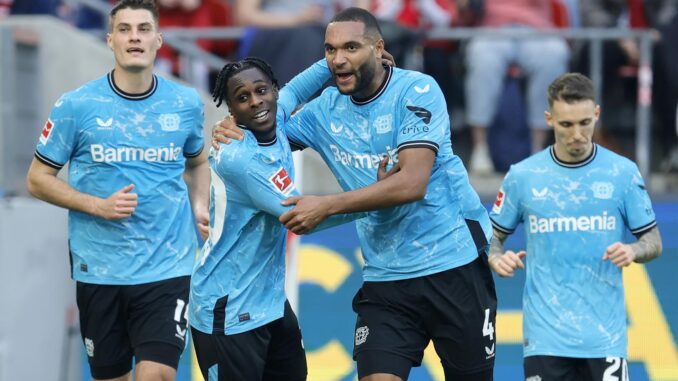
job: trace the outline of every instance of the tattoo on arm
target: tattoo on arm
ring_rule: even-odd
[[[630,244],[636,256],[634,262],[641,263],[646,263],[660,256],[662,252],[662,243],[658,227],[656,226],[639,236],[637,236],[638,240],[637,242]]]
[[[504,254],[504,245],[503,247],[505,241],[508,236],[509,235],[496,229],[493,229],[493,235],[490,247],[490,252],[489,257],[491,258],[498,257]]]

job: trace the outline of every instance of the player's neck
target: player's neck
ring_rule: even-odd
[[[112,74],[112,78],[116,87],[122,91],[129,94],[141,94],[147,92],[153,85],[153,73],[152,68],[138,72],[131,72],[116,65],[116,67]]]
[[[554,145],[554,153],[558,161],[568,164],[576,164],[581,163],[589,159],[593,153],[594,148],[594,144],[592,142],[583,154],[578,156],[574,156],[569,153],[565,147],[562,147],[557,144]]]
[[[388,80],[390,68],[380,65],[379,64],[375,72],[374,77],[369,86],[362,92],[360,94],[356,93],[351,96],[354,101],[359,103],[366,102],[371,99],[375,97],[378,93],[382,91],[384,86],[386,86],[386,81]]]
[[[259,145],[264,146],[272,145],[276,142],[277,138],[276,133],[276,128],[273,128],[268,131],[263,132],[259,131],[250,130],[253,134]]]

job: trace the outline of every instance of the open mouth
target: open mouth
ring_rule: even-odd
[[[255,115],[254,113],[253,119],[256,121],[262,121],[266,119],[269,113],[269,111],[268,110],[264,110],[259,112],[258,111]]]
[[[137,47],[127,48],[126,52],[129,53],[135,54],[136,53],[140,54],[144,53],[144,50],[140,48]]]
[[[337,82],[345,83],[349,81],[353,76],[353,74],[351,73],[336,73]]]

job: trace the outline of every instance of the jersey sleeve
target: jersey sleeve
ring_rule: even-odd
[[[36,158],[43,163],[53,168],[60,169],[68,162],[77,144],[77,134],[78,123],[73,108],[73,104],[66,96],[62,96],[55,104],[46,122],[41,131],[35,153]]]
[[[288,139],[293,150],[299,150],[307,148],[315,148],[314,144],[316,140],[313,135],[317,134],[316,129],[320,127],[321,119],[317,117],[321,109],[321,105],[320,98],[317,98],[312,101],[304,105],[301,109],[297,110],[291,118],[284,123],[283,130]]]
[[[203,133],[204,115],[204,105],[197,92],[195,92],[196,104],[191,113],[191,122],[190,131],[184,147],[184,153],[185,157],[190,158],[199,156],[204,147],[204,137]]]
[[[298,105],[309,100],[314,94],[321,90],[324,84],[331,79],[331,73],[324,58],[313,64],[301,73],[297,75],[281,89],[278,102],[278,106],[283,112],[285,121],[289,118]]]
[[[289,210],[293,209],[294,206],[284,206],[280,203],[289,197],[300,195],[293,181],[285,168],[278,160],[270,164],[260,163],[251,166],[245,175],[246,177],[247,191],[251,198],[254,205],[261,210],[276,217],[279,217]],[[330,216],[321,223],[313,230],[314,232],[349,222],[359,218],[365,217],[367,213],[349,213]]]
[[[520,208],[521,203],[517,178],[518,176],[513,167],[511,168],[505,177],[490,211],[490,219],[494,228],[506,234],[512,234],[520,222],[522,212]]]
[[[401,117],[397,141],[398,151],[409,148],[429,148],[437,154],[440,146],[449,136],[450,123],[444,96],[438,84],[430,76],[420,76],[410,84],[400,101],[399,110]]]
[[[622,213],[625,219],[627,227],[635,235],[641,234],[656,226],[656,219],[650,198],[647,192],[644,181],[637,167],[633,164],[632,172],[623,200],[623,208]]]

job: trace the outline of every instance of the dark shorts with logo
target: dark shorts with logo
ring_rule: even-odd
[[[81,335],[87,352],[92,378],[105,379],[120,377],[132,369],[132,361],[151,361],[177,368],[180,356],[185,346],[187,322],[186,317],[190,283],[190,277],[184,276],[145,284],[120,286],[114,285],[101,285],[76,282],[76,296],[79,312]]]
[[[394,374],[406,381],[412,367],[421,365],[424,350],[431,339],[443,365],[447,379],[484,381],[492,379],[495,351],[495,320],[497,303],[494,284],[485,253],[463,266],[427,276],[403,280],[379,282],[365,282],[353,299],[353,309],[358,314],[354,340],[354,358],[357,362],[359,378],[376,373]]]
[[[550,356],[528,356],[524,360],[525,381],[605,381],[610,380],[625,381],[629,381],[628,367],[626,359],[621,357],[612,356],[604,358],[577,358]]]
[[[215,334],[209,334],[190,328],[198,362],[204,379],[223,381],[237,380],[260,381],[305,381],[307,376],[307,364],[297,317],[286,300],[285,305],[284,316],[265,325],[249,331],[233,335]]]

